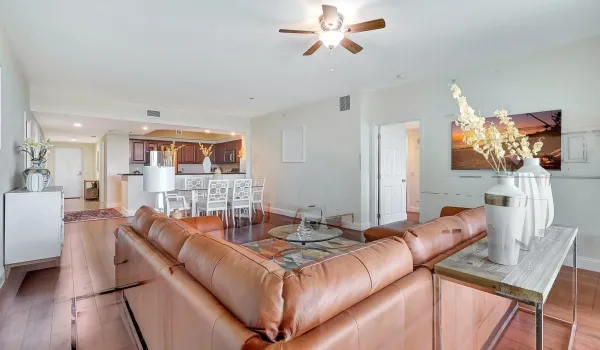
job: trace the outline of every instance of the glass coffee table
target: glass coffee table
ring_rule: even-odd
[[[324,224],[312,225],[312,230],[308,233],[298,233],[298,224],[292,224],[275,227],[269,230],[268,234],[271,238],[288,242],[295,245],[300,244],[299,246],[283,250],[272,256],[283,255],[290,252],[294,252],[300,250],[302,254],[305,249],[325,251],[329,252],[325,249],[311,246],[306,244],[328,241],[341,237],[343,233],[341,229],[333,227],[330,227]]]

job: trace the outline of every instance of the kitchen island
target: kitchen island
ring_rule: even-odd
[[[140,206],[146,205],[154,207],[156,199],[156,194],[143,191],[143,174],[131,173],[126,174],[119,174],[121,177],[121,208],[126,211],[128,215],[133,215]],[[209,173],[201,173],[197,174],[191,173],[180,173],[175,176],[176,185],[175,186],[176,189],[185,189],[185,179],[189,177],[203,177],[207,183],[207,179],[212,179],[213,174]],[[233,173],[223,173],[222,178],[230,181],[231,186],[234,180],[245,178],[246,174],[242,172],[237,172]]]

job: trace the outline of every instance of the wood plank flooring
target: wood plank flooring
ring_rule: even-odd
[[[79,349],[135,349],[135,339],[118,313],[122,302],[119,292],[95,295],[114,287],[114,237],[112,231],[127,219],[110,219],[66,224],[65,244],[59,266],[29,272],[26,267],[13,268],[0,293],[0,350],[20,349]],[[575,344],[576,349],[600,349],[600,274],[579,269],[579,327]],[[534,339],[535,329],[533,316],[520,311],[509,324],[498,345],[497,349],[534,349]],[[227,239],[237,243],[243,243],[267,238],[270,227],[293,222],[294,219],[268,213],[264,218],[260,217],[251,225],[246,221],[239,227],[226,229]],[[561,271],[545,309],[546,313],[569,320],[571,311],[571,269],[565,267]],[[546,319],[545,341],[548,349],[564,349],[568,340],[568,327]],[[344,236],[349,239],[362,240],[362,232],[344,229]]]

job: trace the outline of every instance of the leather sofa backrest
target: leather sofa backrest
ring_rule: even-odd
[[[438,255],[448,250],[466,240],[468,230],[466,225],[458,216],[448,216],[432,220],[423,224],[409,228],[405,233],[403,238],[411,251],[414,265],[421,265]]]
[[[162,217],[168,217],[163,213],[157,212],[153,209],[147,206],[141,206],[136,212],[132,218],[130,224],[134,231],[146,238],[150,229],[155,220]]]
[[[440,212],[440,217],[451,216],[457,215],[457,214],[461,212],[469,209],[470,208],[460,207],[446,206],[442,208]]]
[[[397,237],[389,237],[348,250],[343,253],[325,258],[321,260],[305,264],[297,269],[285,273],[283,288],[284,307],[281,327],[281,331],[285,340],[294,338],[320,325],[345,310],[403,277],[413,271],[413,264],[410,252],[403,240]]]
[[[186,242],[180,252],[178,260],[184,264],[185,268],[194,278],[214,295],[223,305],[251,330],[263,335],[272,342],[279,340],[279,327],[282,318],[283,304],[282,292],[284,270],[277,264],[245,248],[211,236],[199,234],[192,237]]]
[[[199,231],[189,226],[166,217],[156,218],[149,231],[147,239],[154,245],[158,247],[176,260],[179,255],[180,251],[186,240],[192,235],[201,233]]]
[[[203,216],[199,217],[186,217],[178,220],[196,229],[201,232],[218,238],[224,239],[224,232],[223,223],[221,219],[217,216]]]
[[[468,233],[469,239],[487,231],[486,222],[485,212],[485,208],[482,206],[475,208],[466,210],[461,212],[456,215],[457,217],[461,218],[466,225]]]

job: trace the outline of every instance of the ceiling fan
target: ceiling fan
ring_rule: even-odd
[[[332,49],[340,45],[355,54],[364,49],[359,45],[345,36],[346,33],[355,33],[380,29],[385,28],[385,22],[382,18],[365,22],[350,25],[346,27],[343,26],[344,16],[338,12],[336,6],[322,5],[323,13],[319,18],[319,21],[322,31],[297,30],[287,29],[280,29],[279,33],[302,34],[318,34],[319,40],[308,49],[303,55],[306,56],[311,55],[324,45],[330,49]]]

